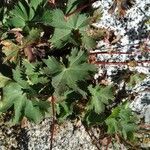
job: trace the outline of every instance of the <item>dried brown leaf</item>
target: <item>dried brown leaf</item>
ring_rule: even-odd
[[[126,13],[126,11],[132,7],[134,5],[135,1],[136,0],[114,0],[112,5],[108,11],[108,12],[112,14],[116,11],[117,11],[120,17],[124,17]]]

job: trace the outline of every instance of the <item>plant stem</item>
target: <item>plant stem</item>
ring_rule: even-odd
[[[130,62],[108,62],[100,61],[96,61],[95,64],[100,65],[126,65],[130,66]],[[144,60],[146,61],[141,61],[139,62],[135,61],[136,64],[141,64],[146,63],[150,64],[150,61],[148,60]]]
[[[96,54],[94,55],[101,54],[111,54],[109,55],[113,54],[117,54],[120,55],[124,54],[129,55],[138,53],[136,52],[121,52],[117,51],[119,52],[115,51],[109,51],[111,52],[107,51],[90,51],[89,55],[90,54],[91,55]],[[148,50],[143,51],[146,52],[150,52],[150,50],[146,49]],[[142,51],[141,52],[142,54]]]
[[[55,123],[55,105],[54,107],[55,103],[55,99],[53,95],[50,97],[50,99],[52,106],[52,117],[53,115],[52,119],[52,123],[50,129],[51,134],[50,141],[50,150],[52,150],[53,146],[53,139],[54,135]]]

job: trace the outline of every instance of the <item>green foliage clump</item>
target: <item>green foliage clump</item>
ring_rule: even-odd
[[[105,120],[106,124],[108,127],[108,133],[111,134],[119,134],[123,136],[126,141],[128,139],[133,140],[134,138],[134,134],[135,132],[138,128],[136,124],[137,120],[137,119],[130,108],[129,108],[127,103],[123,104],[121,104],[121,105],[113,109],[111,115]]]
[[[45,117],[49,117],[53,115],[52,111],[54,106],[55,110],[56,118],[60,120],[75,118],[80,118],[85,124],[90,125],[100,124],[108,127],[108,133],[113,134],[121,134],[126,140],[135,130],[135,124],[133,123],[132,112],[124,106],[117,106],[113,110],[109,105],[116,103],[115,98],[116,94],[114,85],[105,85],[105,86],[95,82],[93,76],[96,72],[97,68],[95,65],[89,63],[89,50],[96,47],[96,40],[87,31],[91,30],[91,20],[93,12],[91,11],[87,12],[83,7],[87,0],[80,1],[78,0],[70,0],[63,2],[59,1],[53,4],[46,0],[22,0],[15,3],[14,7],[3,6],[0,10],[1,15],[0,22],[1,47],[0,58],[0,85],[1,91],[0,108],[0,112],[5,113],[7,110],[12,112],[11,116],[12,116],[11,122],[18,125],[25,116],[30,121],[37,123],[40,123]],[[131,79],[131,85],[133,85],[138,76],[133,76]]]

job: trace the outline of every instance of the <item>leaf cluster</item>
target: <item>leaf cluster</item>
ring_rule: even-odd
[[[1,36],[0,71],[0,85],[1,91],[0,112],[6,112],[11,110],[12,114],[12,124],[18,124],[25,117],[30,121],[37,123],[39,123],[45,118],[53,115],[52,110],[53,106],[55,109],[56,118],[62,121],[70,118],[79,118],[88,125],[102,124],[108,127],[108,133],[113,134],[118,133],[126,139],[128,137],[128,133],[132,132],[134,127],[133,120],[131,117],[132,112],[128,109],[124,109],[124,106],[117,107],[112,111],[109,105],[115,102],[115,97],[117,93],[115,90],[114,85],[106,85],[96,84],[93,77],[97,70],[96,66],[89,63],[89,51],[95,47],[97,41],[87,31],[91,30],[92,12],[87,13],[83,7],[87,0],[80,1],[76,0],[60,1],[52,3],[46,0],[22,0],[15,3],[14,7],[10,8],[5,6],[0,9],[1,16],[0,21]],[[131,77],[131,84],[133,85],[138,76]],[[50,100],[54,97],[54,103]]]
[[[119,106],[113,109],[111,115],[105,120],[106,124],[108,127],[108,133],[111,134],[118,134],[123,136],[125,140],[130,139],[130,140],[134,140],[135,136],[134,135],[135,132],[138,128],[136,124],[137,120],[137,119],[130,108],[129,109],[128,104],[127,102],[123,104],[122,104]]]
[[[73,94],[79,95],[79,98],[87,99],[88,95],[88,89],[81,86],[90,84],[92,77],[96,71],[96,67],[88,62],[88,50],[97,44],[94,39],[85,32],[90,28],[90,18],[89,14],[77,12],[69,16],[68,14],[75,10],[82,2],[74,0],[66,2],[58,2],[56,9],[46,0],[22,0],[15,3],[14,7],[10,8],[3,5],[2,9],[5,8],[5,12],[1,11],[2,16],[1,19],[1,27],[2,31],[1,38],[1,47],[2,51],[1,56],[1,66],[0,87],[2,91],[0,112],[4,112],[10,109],[12,110],[12,120],[14,124],[20,122],[24,116],[25,117],[35,122],[39,122],[46,116],[47,112],[51,110],[51,104],[49,100],[52,96],[56,97],[57,114],[63,114],[59,111],[62,109],[65,111],[69,110],[68,106],[65,101],[69,97],[71,97],[70,104],[70,108],[74,100],[75,102],[78,98],[73,98]],[[6,71],[5,68],[9,68],[9,75]],[[48,116],[52,115],[50,111]],[[34,113],[30,113],[31,110]]]

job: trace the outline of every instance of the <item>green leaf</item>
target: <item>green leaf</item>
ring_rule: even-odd
[[[67,66],[66,66],[63,64],[58,62],[55,58],[51,57],[50,57],[46,60],[44,60],[45,63],[51,71],[52,73],[52,85],[54,86],[55,90],[56,93],[60,94],[65,92],[67,87],[68,87],[83,94],[82,92],[83,92],[78,86],[78,82],[88,79],[90,75],[90,72],[95,72],[95,68],[93,65],[86,63],[87,59],[87,54],[83,51],[78,51],[77,49],[73,49],[71,55],[68,59],[69,61]]]
[[[90,49],[95,47],[96,43],[96,41],[91,37],[86,34],[83,34],[82,37],[82,44],[86,49]]]
[[[21,97],[21,92],[18,96],[18,98],[17,96],[14,100],[14,113],[15,111],[14,116],[12,120],[12,123],[15,124],[19,123],[21,120],[23,114],[22,113],[23,108],[24,109],[26,101],[27,100],[25,94],[24,95],[23,93]]]
[[[24,75],[23,69],[18,66],[17,66],[15,70],[13,70],[13,78],[21,87],[25,89],[29,88],[29,83],[25,80],[27,80]]]
[[[27,20],[28,20],[28,14],[26,8],[27,10],[28,6],[26,2],[24,1],[25,2],[20,2],[19,0],[18,5],[16,5],[14,9],[10,12],[11,15],[17,17],[18,19]]]
[[[4,16],[4,8],[3,7],[1,8],[0,6],[0,24],[3,20]]]
[[[5,76],[3,76],[0,72],[0,88],[4,87],[8,84],[11,79]]]
[[[67,30],[62,28],[63,29],[59,28],[56,28],[53,36],[50,41],[51,43],[52,41],[52,44],[59,48],[60,47],[61,47],[67,42],[70,37],[71,39],[71,30]]]
[[[134,73],[136,74],[131,75],[129,82],[127,84],[130,88],[134,87],[137,83],[138,84],[146,78],[146,75],[142,73]]]
[[[42,16],[42,17],[39,18],[40,21],[39,22],[43,23],[45,25],[51,25],[52,19],[52,15],[53,15],[51,10],[46,10],[46,12],[45,10]]]
[[[13,107],[14,109],[14,115],[12,119],[12,123],[15,124],[19,123],[23,117],[24,116],[25,116],[30,120],[36,123],[38,123],[45,117],[46,113],[50,107],[48,101],[41,101],[35,98],[30,100],[27,98],[27,94],[23,92],[22,88],[19,84],[12,82],[3,88],[3,94],[2,99],[0,102],[0,112],[6,112],[9,108]]]
[[[36,107],[34,106],[32,101],[28,101],[26,104],[25,111],[25,116],[30,120],[36,123],[40,123],[41,119],[42,121],[43,115],[42,111],[40,111],[39,107]]]
[[[72,106],[65,101],[61,102],[60,102],[56,105],[56,109],[57,111],[58,117],[60,121],[64,121],[68,116],[72,114],[73,110]]]
[[[106,107],[104,106],[109,104],[109,100],[113,100],[114,98],[114,94],[112,85],[110,85],[105,87],[97,85],[97,86],[93,88],[91,84],[88,88],[92,96],[92,97],[88,105],[88,108],[89,110],[94,109],[95,112],[99,114],[103,112],[104,112],[105,108]]]
[[[103,124],[104,120],[106,119],[106,115],[104,113],[101,115],[98,114],[92,111],[91,111],[87,113],[86,114],[84,117],[85,122],[86,120],[87,125],[90,125],[88,126],[93,125],[98,125]]]
[[[26,1],[22,1],[24,2],[18,2],[18,3],[13,10],[11,10],[9,14],[11,18],[9,19],[8,20],[8,24],[12,25],[10,26],[19,27],[23,27],[25,26],[27,21],[29,21],[33,18],[34,14],[32,9],[31,11],[32,8],[30,8]],[[30,13],[28,15],[28,9]]]
[[[130,138],[131,134],[132,136],[132,138],[134,133],[137,129],[137,125],[134,124],[136,123],[129,123],[131,122],[126,123],[122,121],[121,123],[122,125],[123,130],[122,128],[122,134],[125,140],[128,140],[126,139]]]
[[[37,42],[38,40],[39,42],[41,31],[41,30],[36,28],[32,28],[31,31],[30,31],[28,36],[23,38],[23,46],[25,47],[32,44]]]
[[[148,19],[145,23],[145,24],[149,25],[150,23],[150,19]]]
[[[119,115],[119,114],[121,110],[121,108],[119,107],[115,107],[111,113],[111,117],[114,118]]]
[[[55,9],[52,13],[53,18],[52,19],[51,26],[52,26],[56,28],[62,29],[66,29],[70,30],[73,28],[69,28],[67,25],[67,20],[65,20],[65,16],[62,10],[58,9]]]
[[[95,42],[86,34],[85,34],[88,29],[89,25],[89,20],[86,15],[77,13],[72,15],[68,17],[65,16],[63,12],[59,9],[55,9],[57,10],[54,10],[52,15],[53,17],[51,24],[55,29],[54,32],[54,34],[50,40],[50,41],[55,47],[60,48],[66,44],[67,43],[78,43],[76,44],[80,45],[82,44],[78,41],[82,41],[83,39],[83,46],[85,46],[87,48],[95,46]],[[76,34],[77,33],[79,34]]]
[[[23,19],[16,17],[14,17],[8,20],[8,24],[15,27],[23,27],[27,24],[26,23]]]
[[[138,129],[136,123],[137,119],[135,115],[129,107],[128,102],[127,104],[126,102],[118,106],[112,110],[112,114],[105,120],[105,122],[108,127],[108,128],[107,132],[111,134],[117,134],[115,133],[119,134],[118,133],[122,136],[123,136],[126,141],[128,139],[133,140],[134,138],[134,134],[137,129]]]
[[[37,23],[42,23],[46,25],[49,25],[52,19],[52,15],[51,11],[47,10],[46,9],[44,4],[46,4],[46,0],[30,0],[32,1],[26,0],[28,1],[24,0],[22,2],[18,1],[18,3],[19,4],[15,5],[14,9],[9,12],[9,18],[7,20],[6,24],[9,26],[17,27],[22,28],[26,27],[27,28],[33,24],[35,25]],[[39,12],[40,10],[40,14]]]
[[[120,109],[119,115],[120,119],[126,121],[127,122],[133,119],[134,120],[131,116],[132,114],[132,110],[128,107],[129,108],[126,108],[122,109],[124,108]]]
[[[25,60],[24,59],[23,64],[25,68],[25,72],[27,80],[28,78],[28,82],[30,85],[39,84],[37,83],[45,84],[50,80],[46,79],[48,78],[46,77],[42,74],[43,73],[39,71],[40,64],[36,62],[37,63],[30,63],[29,61]]]
[[[42,0],[31,0],[30,4],[32,8],[33,7],[35,11],[39,5],[44,1]]]
[[[41,111],[45,111],[46,112],[50,107],[50,102],[48,101],[39,100],[37,97],[36,99],[32,99],[33,106],[35,107],[39,107]]]
[[[110,134],[118,133],[118,132],[120,129],[118,121],[114,118],[110,118],[105,121],[108,127],[107,133],[108,132]]]
[[[3,52],[6,56],[4,61],[10,60],[8,61],[12,62],[15,62],[16,63],[18,59],[18,55],[20,50],[20,46],[16,45],[16,44],[9,40],[5,40],[1,42],[3,46],[2,49]]]
[[[67,14],[73,11],[77,8],[77,4],[79,3],[78,0],[68,0],[66,8],[66,14]]]
[[[18,1],[18,3],[19,4],[15,5],[14,9],[9,12],[9,14],[10,18],[7,20],[7,24],[11,26],[23,28],[24,27],[31,21],[35,18],[36,14],[36,13],[38,6],[40,6],[43,1],[43,0],[33,0],[29,1]]]
[[[71,19],[72,19],[72,22],[74,22],[74,29],[79,29],[79,31],[85,31],[87,28],[89,24],[89,18],[86,18],[88,17],[84,14],[75,14],[77,15],[73,15]]]
[[[14,106],[14,110],[15,114],[14,112],[13,123],[15,124],[19,122],[22,114],[22,110],[24,106],[27,99],[25,94],[22,92],[21,87],[21,86],[16,83],[10,83],[10,84],[3,88],[3,95],[2,100],[0,106],[0,110],[1,112],[5,112],[7,110],[11,107]]]

